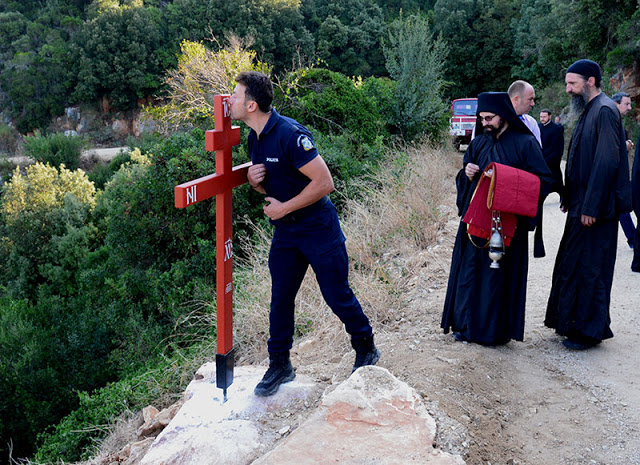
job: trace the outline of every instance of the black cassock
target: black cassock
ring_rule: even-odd
[[[631,203],[628,162],[624,131],[619,113],[613,101],[602,93],[590,101],[576,124],[569,147],[563,204],[568,210],[566,224],[553,271],[552,284],[544,325],[555,329],[559,334],[586,342],[595,343],[613,336],[610,326],[609,305],[617,248],[619,214],[630,211]],[[581,225],[581,215],[596,217],[596,223],[589,227]]]
[[[562,195],[562,188],[563,184],[561,168],[560,165],[564,150],[564,129],[562,125],[553,122],[549,122],[545,125],[539,124],[541,134],[542,148],[543,156],[553,175],[553,184],[550,192],[556,192]]]
[[[535,227],[535,218],[518,217],[516,232],[504,256],[499,262],[500,269],[490,269],[491,260],[487,248],[479,248],[470,241],[465,224],[461,220],[455,242],[441,326],[446,334],[451,329],[462,334],[469,341],[490,345],[504,344],[511,339],[523,340],[528,262],[528,232]],[[544,160],[538,143],[534,136],[508,128],[496,142],[489,134],[482,134],[473,139],[464,156],[463,164],[473,163],[479,165],[481,174],[489,163],[496,162],[524,170],[539,176],[541,181],[541,199],[548,192],[552,181],[551,173]],[[462,169],[458,174],[457,180],[459,214],[463,217],[466,212],[480,176],[470,182]],[[481,246],[486,240],[474,238],[474,242]]]

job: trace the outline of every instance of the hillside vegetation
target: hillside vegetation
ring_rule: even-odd
[[[204,150],[204,130],[212,128],[211,95],[231,89],[237,71],[258,68],[274,76],[277,109],[309,126],[339,188],[333,199],[343,215],[348,201],[398,204],[403,197],[377,196],[377,191],[418,195],[423,208],[385,225],[385,232],[367,239],[367,257],[353,261],[385,299],[395,298],[387,270],[376,265],[387,241],[408,234],[423,248],[435,237],[430,231],[439,227],[438,208],[421,189],[403,190],[417,156],[416,145],[426,140],[438,147],[446,143],[447,109],[451,98],[469,96],[485,90],[505,90],[513,78],[526,78],[537,87],[540,103],[558,113],[568,104],[562,86],[563,71],[574,59],[589,56],[604,65],[607,79],[621,66],[636,63],[639,55],[635,42],[640,23],[636,2],[585,0],[445,0],[431,1],[315,0],[196,1],[93,0],[0,1],[0,153],[14,153],[19,147],[39,162],[21,170],[0,166],[4,181],[0,197],[0,459],[29,457],[40,462],[75,461],[91,455],[116,417],[150,403],[170,403],[190,379],[194,367],[215,350],[215,203],[203,202],[181,211],[174,208],[173,186],[215,171],[213,156]],[[70,105],[142,111],[158,121],[160,132],[129,142],[132,151],[92,170],[80,170],[79,153],[91,141],[52,134],[50,122]],[[251,290],[264,263],[254,263],[253,246],[270,233],[261,211],[261,197],[244,185],[234,192],[236,256],[247,265],[237,276],[238,298],[263,306],[269,297]],[[249,359],[264,338],[264,327],[237,342]],[[303,307],[297,330],[299,336],[315,329]],[[246,146],[234,150],[234,164],[247,161]]]

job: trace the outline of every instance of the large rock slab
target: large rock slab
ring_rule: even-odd
[[[266,367],[235,367],[234,381],[228,390],[228,400],[223,402],[221,390],[215,385],[215,363],[209,363],[200,368],[196,375],[196,379],[189,384],[184,396],[185,403],[166,428],[157,437],[140,463],[146,465],[245,465],[274,447],[275,443],[288,433],[290,427],[283,428],[283,412],[298,412],[305,409],[319,397],[321,388],[309,379],[300,375],[292,382],[282,385],[276,395],[266,398],[255,397],[252,391],[264,373]]]
[[[456,465],[464,464],[462,458],[434,449],[433,444],[436,431],[435,421],[427,412],[420,396],[405,383],[398,380],[385,369],[377,367],[363,367],[355,372],[350,378],[325,397],[317,411],[275,449],[253,463],[253,465],[312,464],[323,464],[360,465],[364,464],[391,465],[421,464]]]

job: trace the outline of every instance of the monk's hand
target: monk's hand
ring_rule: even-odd
[[[266,168],[264,164],[257,164],[255,165],[251,165],[248,170],[247,174],[247,178],[250,184],[253,188],[257,188],[264,180],[266,176]]]
[[[288,212],[285,207],[284,203],[281,202],[274,198],[270,197],[266,197],[265,200],[267,203],[263,208],[264,213],[272,220],[277,220],[285,216]]]
[[[584,215],[581,215],[581,223],[585,226],[591,226],[596,223],[596,219],[597,218],[586,215],[582,214]]]
[[[480,170],[478,165],[472,163],[468,163],[465,168],[465,173],[470,180],[474,180],[473,179],[479,171]]]

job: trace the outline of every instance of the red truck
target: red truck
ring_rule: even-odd
[[[450,111],[451,113],[449,134],[452,138],[454,146],[459,150],[461,145],[467,145],[470,143],[476,122],[477,98],[465,98],[453,100]]]

